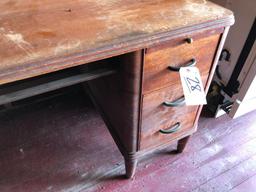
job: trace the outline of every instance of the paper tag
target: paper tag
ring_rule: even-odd
[[[205,94],[204,89],[199,71],[197,67],[181,67],[179,71],[183,89],[184,94],[185,98],[186,105],[203,105],[207,103]]]

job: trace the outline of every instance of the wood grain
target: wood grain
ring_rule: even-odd
[[[220,34],[209,35],[211,34],[208,31],[208,36],[200,38],[199,34],[192,34],[191,36],[195,41],[191,44],[187,44],[184,37],[177,40],[174,47],[173,45],[173,41],[167,42],[161,46],[153,47],[153,50],[149,49],[148,50],[145,56],[144,76],[143,81],[143,92],[146,93],[168,86],[175,84],[179,81],[180,77],[178,72],[168,70],[168,66],[179,67],[184,66],[192,60],[190,59],[194,59],[198,62],[196,65],[201,73],[209,73],[212,63],[217,47],[218,41],[219,43]]]
[[[143,95],[142,116],[141,134],[140,149],[143,150],[149,148],[154,148],[176,139],[179,139],[183,136],[196,130],[196,127],[194,127],[194,123],[197,112],[198,106],[188,106],[168,107],[163,105],[163,101],[168,101],[172,102],[178,99],[183,96],[183,92],[180,81],[174,85],[153,92],[149,94]],[[159,132],[160,129],[168,129],[177,123],[181,123],[181,129],[175,133],[168,135],[164,135]],[[209,75],[207,74],[202,75],[203,82],[204,86]]]
[[[121,151],[123,155],[128,157],[130,153],[131,154],[137,152],[137,139],[139,124],[140,107],[141,93],[141,83],[142,65],[143,51],[138,51],[138,52],[126,54],[114,59],[113,61],[117,66],[117,73],[111,76],[98,79],[88,82],[90,91],[99,109],[102,113],[103,117],[107,124],[111,132],[114,136],[115,140]]]
[[[141,140],[140,147],[141,150],[149,148],[149,147],[154,148],[161,145],[166,144],[166,143],[178,138],[180,135],[180,137],[193,128],[193,124],[195,116],[197,111],[197,107],[175,107],[169,108],[162,105],[162,101],[157,101],[159,102],[155,102],[155,108],[149,110],[143,109],[142,118]],[[159,132],[160,129],[167,129],[175,125],[176,123],[180,123],[182,127],[178,131],[172,134],[168,134],[166,135]],[[144,98],[144,103],[154,98],[151,96],[147,96],[149,97]]]
[[[0,84],[6,83],[39,75],[113,56],[144,48],[159,42],[169,40],[178,35],[195,30],[215,28],[232,24],[234,21],[232,12],[218,6],[208,1],[200,0],[159,0],[161,1],[150,0],[146,1],[142,0],[137,1],[129,0],[115,0],[105,1],[99,0],[57,1],[47,0],[42,2],[37,0],[33,1],[22,0],[18,0],[14,2],[6,0],[0,1],[0,56],[1,60],[0,67]]]

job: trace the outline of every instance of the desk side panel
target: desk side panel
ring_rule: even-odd
[[[137,147],[138,143],[137,141],[139,122],[140,109],[142,76],[142,70],[143,50],[123,55],[113,59],[114,65],[119,66],[116,74],[89,82],[89,89],[94,101],[101,112],[106,123],[120,150],[124,156],[133,154],[137,151]]]

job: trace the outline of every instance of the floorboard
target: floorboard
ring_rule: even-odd
[[[150,154],[139,161],[138,168],[134,179],[130,180],[124,179],[124,166],[122,157],[114,143],[102,119],[91,103],[89,98],[78,88],[47,100],[36,100],[25,105],[16,106],[0,112],[0,192],[42,192],[46,191],[77,192],[92,192],[96,191],[117,192],[135,191],[152,192],[158,191],[165,192],[224,192],[229,191],[233,192],[256,191],[256,120],[256,111],[234,120],[227,116],[223,116],[217,119],[205,117],[200,118],[198,131],[192,137],[184,153],[178,155],[171,152],[176,148],[176,142],[169,147]]]
[[[230,192],[255,192],[256,186],[256,175],[255,175],[251,177],[240,184],[234,187]]]

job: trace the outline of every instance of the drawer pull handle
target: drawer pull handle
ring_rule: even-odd
[[[192,58],[194,59],[191,59],[189,63],[188,63],[183,67],[190,67],[195,66],[197,62],[196,59]],[[180,69],[180,67],[178,67],[168,66],[168,69],[172,71],[179,71]]]
[[[175,132],[179,130],[181,126],[181,125],[179,122],[177,123],[169,129],[165,130],[164,129],[160,129],[159,132],[163,134],[170,134]]]
[[[193,42],[193,38],[186,38],[185,40],[188,44],[192,44]]]
[[[183,97],[176,100],[177,101],[171,102],[166,101],[162,104],[168,107],[174,107],[181,106],[185,105],[185,98]]]

